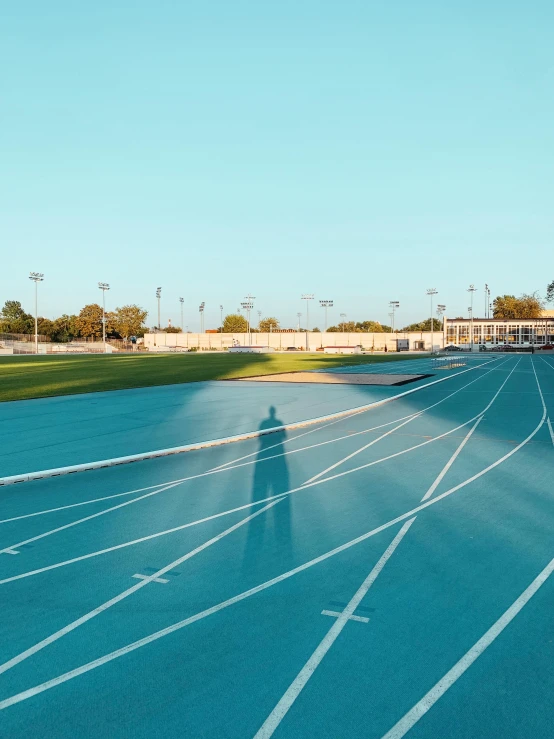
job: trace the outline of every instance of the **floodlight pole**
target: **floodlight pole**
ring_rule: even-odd
[[[324,307],[325,311],[325,329],[324,327],[325,333],[327,330],[328,322],[327,317],[327,313],[328,307],[333,307],[333,300],[320,300],[319,302],[321,307]]]
[[[298,323],[298,332],[300,332],[300,321],[302,314],[303,313],[299,312],[297,313]]]
[[[36,272],[31,272],[28,278],[35,283],[35,354],[39,355],[38,354],[38,283],[44,279],[44,274]]]
[[[181,313],[181,330],[183,333],[184,329],[184,312],[183,314],[184,298],[182,297],[179,298]]]
[[[158,287],[156,290],[156,295],[158,307],[158,330],[161,330],[161,317],[160,306],[161,292],[162,288]]]
[[[471,334],[470,339],[470,347],[472,353],[473,351],[474,338],[473,329],[473,295],[475,291],[476,293],[477,287],[476,289],[472,283],[467,290],[470,294],[470,330]]]
[[[306,301],[306,342],[305,342],[307,352],[309,349],[309,301],[314,299],[314,294],[302,294],[301,299]]]
[[[103,350],[105,354],[107,350],[106,343],[106,329],[105,306],[105,292],[111,288],[108,283],[99,282],[98,286],[102,291],[103,296],[102,303],[103,313],[102,317],[103,333]]]
[[[347,314],[341,312],[340,317],[342,320],[342,332],[345,332],[345,319],[347,316]]]
[[[444,313],[446,309],[446,305],[442,304],[438,304],[440,305],[437,305],[437,317],[442,318]],[[443,317],[443,346],[444,344],[444,319]]]
[[[400,305],[399,301],[389,301],[389,305],[392,309],[392,315],[391,332],[394,333],[395,329],[395,310],[400,307],[398,306]]]
[[[433,296],[439,293],[435,288],[431,288],[426,290],[426,294],[430,297],[431,305],[430,313],[431,329],[431,354],[433,353],[434,331],[433,303]]]
[[[221,329],[221,333],[223,333],[223,305],[220,304],[220,317]]]

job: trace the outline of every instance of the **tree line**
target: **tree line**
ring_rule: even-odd
[[[103,308],[97,304],[90,304],[83,307],[78,315],[73,315],[64,314],[53,320],[38,316],[37,327],[37,333],[54,342],[67,342],[74,339],[85,338],[96,340],[101,339],[103,334],[102,322]],[[126,305],[105,313],[107,338],[128,339],[132,336],[141,337],[148,330],[144,323],[148,314],[145,310],[136,305]],[[19,301],[7,300],[4,305],[0,317],[0,332],[14,334],[34,334],[35,328],[34,317],[30,314],[26,313]]]

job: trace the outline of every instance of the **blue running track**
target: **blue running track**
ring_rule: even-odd
[[[331,738],[442,739],[552,737],[551,711],[554,681],[554,357],[538,354],[472,358],[465,371],[442,370],[416,385],[372,390],[376,399],[416,387],[416,392],[383,405],[329,422],[218,447],[116,467],[0,487],[0,737],[14,739],[36,737],[92,737]],[[282,417],[279,398],[298,397],[304,419],[309,404],[328,410],[335,386],[265,386],[249,421],[262,429],[295,416]],[[225,392],[235,392],[238,417],[246,383],[225,383]],[[156,431],[156,408],[142,418]],[[24,405],[29,418],[42,401]],[[49,436],[47,418],[42,416],[42,438]],[[43,451],[45,466],[57,466]],[[271,398],[275,416],[263,403]]]

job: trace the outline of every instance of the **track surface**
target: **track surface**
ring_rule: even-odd
[[[511,355],[474,363],[474,369],[373,410],[327,424],[199,452],[4,488],[0,497],[0,737],[48,737],[402,737],[551,737],[550,705],[554,690],[553,579],[554,555],[554,359]]]

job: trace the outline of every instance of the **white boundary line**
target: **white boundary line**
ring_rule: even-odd
[[[527,444],[538,432],[544,423],[546,416],[546,407],[544,407],[543,414],[536,428],[518,445],[500,459],[461,483],[405,513],[336,548],[276,577],[231,598],[115,651],[46,682],[22,692],[0,702],[0,710],[32,697],[116,659],[213,614],[279,583],[366,540],[391,527],[410,518],[463,488],[501,464]],[[0,673],[6,665],[18,664],[23,655],[30,656],[38,645],[33,646],[20,655],[16,656],[0,667]],[[170,567],[157,571],[156,576],[165,573]],[[51,636],[39,643],[45,646]],[[348,473],[343,472],[333,477],[341,477]],[[88,620],[86,614],[79,621]],[[329,480],[334,478],[324,478]]]
[[[283,425],[275,428],[254,431],[232,436],[185,445],[104,460],[3,477],[0,478],[0,486],[69,474],[119,465],[154,458],[178,454],[255,438],[280,431],[298,428],[335,419],[381,406],[429,387],[446,381],[465,373],[478,369],[499,359],[495,357],[489,361],[433,381],[393,396],[358,407],[323,416]]]
[[[492,643],[512,621],[540,588],[547,580],[554,570],[554,557],[528,587],[473,646],[435,685],[413,708],[384,735],[383,739],[401,739],[430,709]]]

